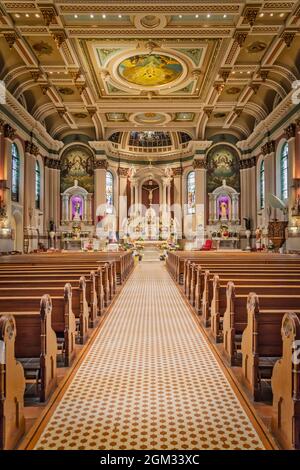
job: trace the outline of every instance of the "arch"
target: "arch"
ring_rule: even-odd
[[[186,180],[186,189],[187,189],[186,193],[187,209],[187,213],[190,214],[194,214],[196,210],[195,199],[195,172],[196,171],[192,170],[187,173]]]

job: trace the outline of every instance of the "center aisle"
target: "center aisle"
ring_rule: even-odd
[[[178,290],[162,263],[145,261],[138,265],[117,299],[105,323],[84,359],[70,385],[35,445],[35,449],[224,449],[264,449],[263,444],[251,420],[246,413]]]

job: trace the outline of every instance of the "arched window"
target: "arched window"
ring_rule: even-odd
[[[262,210],[265,206],[265,172],[264,159],[261,163],[260,168],[260,176],[259,174],[260,182],[260,207]]]
[[[195,213],[195,173],[196,172],[192,171],[188,173],[187,178],[187,210],[188,214],[192,214]]]
[[[40,199],[41,193],[40,188],[41,190],[41,181],[40,166],[38,161],[36,161],[35,168],[35,205],[36,209],[40,209]]]
[[[288,143],[286,142],[283,146],[281,151],[280,160],[280,189],[281,199],[284,200],[288,198]]]
[[[113,185],[114,179],[112,173],[109,171],[107,171],[106,174],[106,213],[108,214],[112,214],[113,212],[113,203],[114,205],[113,196]]]
[[[19,195],[20,173],[20,158],[18,149],[17,145],[13,143],[12,146],[12,161],[11,182],[11,199],[16,202],[19,202]]]

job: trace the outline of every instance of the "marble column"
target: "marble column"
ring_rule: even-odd
[[[127,215],[127,181],[128,172],[127,168],[119,168],[119,208],[119,236],[120,238],[124,236],[124,227],[126,227]]]
[[[173,169],[174,193],[174,207],[173,207],[175,223],[176,223],[176,229],[179,240],[182,238],[182,232],[183,226],[182,228],[183,218],[183,206],[184,202],[182,196],[182,169],[183,168],[180,167]]]
[[[196,211],[196,215],[193,222],[193,230],[196,231],[198,226],[202,226],[204,230],[206,223],[206,200],[207,196],[206,189],[206,160],[203,158],[194,158],[195,183],[195,197]]]
[[[95,169],[94,173],[95,177],[95,188],[94,192],[95,202],[94,200],[95,208],[95,220],[97,224],[97,218],[96,214],[104,216],[106,212],[106,179],[107,159],[102,159],[100,160],[96,160],[95,165]]]

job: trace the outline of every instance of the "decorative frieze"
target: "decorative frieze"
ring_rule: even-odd
[[[128,175],[128,168],[120,167],[118,169],[118,175],[122,177],[126,177],[127,179]]]
[[[290,47],[297,33],[289,31],[286,31],[282,33],[281,37],[285,43],[288,48]]]
[[[248,22],[252,28],[253,24],[254,25],[257,15],[259,11],[259,7],[246,7],[243,13],[243,15],[247,23]]]
[[[9,46],[10,49],[12,49],[12,48],[15,43],[17,39],[17,36],[15,32],[7,32],[9,33],[4,33],[4,37]]]
[[[292,123],[288,126],[288,127],[284,129],[284,134],[286,139],[288,140],[295,137],[296,133],[296,124]]]
[[[39,154],[39,150],[37,146],[33,143],[29,141],[25,141],[25,152],[30,154],[36,156]]]
[[[95,171],[97,169],[105,169],[105,171],[108,167],[108,163],[106,159],[101,159],[99,160],[95,160],[94,163],[94,167]]]
[[[206,159],[194,159],[193,164],[194,169],[206,169],[207,167]]]
[[[45,157],[44,159],[44,163],[45,167],[52,169],[59,170],[61,169],[61,164],[60,160],[52,159],[54,158]]]
[[[272,153],[275,152],[275,142],[276,141],[272,140],[267,142],[261,147],[261,151],[263,155],[267,155]]]
[[[259,73],[259,75],[263,82],[265,82],[268,77],[269,73],[269,71],[267,70],[260,70]]]
[[[52,34],[52,36],[56,44],[57,48],[60,48],[67,38],[67,37],[64,31],[54,31]]]
[[[252,168],[252,167],[256,166],[256,156],[241,160],[240,161],[240,168],[241,170],[246,169]]]
[[[173,176],[175,177],[177,176],[181,176],[183,172],[183,168],[181,167],[175,167],[177,168],[172,168],[173,172]]]
[[[239,45],[237,46],[242,47],[247,37],[248,33],[244,31],[236,31],[236,33],[234,35],[234,41]]]
[[[4,137],[6,138],[8,138],[13,141],[16,136],[16,130],[12,128],[9,124],[5,124],[4,127]]]
[[[47,7],[41,7],[40,9],[46,26],[48,26],[52,23],[56,23],[55,18],[57,14],[54,6],[51,6]]]

